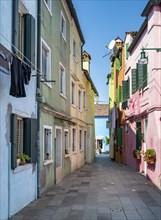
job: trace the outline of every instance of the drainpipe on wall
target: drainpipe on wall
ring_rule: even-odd
[[[37,88],[36,92],[37,106],[37,197],[40,198],[41,198],[41,189],[40,172],[40,61],[41,43],[41,0],[38,0],[37,3]]]

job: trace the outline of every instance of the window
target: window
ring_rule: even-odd
[[[76,105],[76,91],[75,84],[76,83],[72,82],[72,105]]]
[[[81,91],[79,89],[78,94],[78,106],[79,110],[82,110],[82,104],[81,95]]]
[[[64,142],[65,148],[64,146],[65,152],[65,154],[69,154],[69,131],[68,130],[64,130]]]
[[[76,42],[77,41],[73,40],[73,56],[76,60]]]
[[[24,59],[30,66],[32,64],[28,61],[30,61],[33,63],[32,68],[34,68],[35,62],[35,21],[34,17],[30,14],[25,6],[22,1],[13,1],[12,14],[13,17],[12,18],[13,23],[12,24],[12,42],[14,46],[12,50],[20,57]],[[18,51],[14,48],[18,48],[19,51]]]
[[[66,80],[65,69],[61,63],[60,66],[60,90],[61,96],[62,94],[65,98],[66,94]]]
[[[79,133],[79,149],[82,150],[82,130],[80,130]]]
[[[51,0],[44,0],[45,4],[50,12],[51,12]]]
[[[24,32],[25,25],[25,21],[23,13],[19,10],[18,19],[18,40],[19,38],[18,43],[18,50],[22,53],[19,53],[19,55],[22,59],[23,58],[22,55],[23,53],[24,55],[24,45],[25,47],[24,43],[25,44],[24,40],[25,30]]]
[[[126,81],[122,81],[122,97],[123,101],[124,101],[128,99],[130,95],[130,79],[129,77]]]
[[[132,81],[132,94],[134,94],[137,90],[138,89],[144,89],[147,85],[148,82],[147,77],[148,77],[147,72],[147,64],[141,64],[137,63],[137,67],[136,69],[132,69],[131,71]]]
[[[66,21],[64,16],[62,12],[61,13],[61,33],[65,41],[66,41]]]
[[[44,125],[43,132],[43,139],[44,139],[43,143],[43,147],[44,151],[43,152],[43,157],[44,155],[43,160],[47,161],[45,160],[51,160],[52,158],[52,128],[53,127],[49,126]]]
[[[72,130],[72,151],[75,152],[76,152],[76,129],[74,127]]]
[[[37,134],[37,119],[27,118],[22,117],[12,113],[11,116],[11,122],[10,126],[11,130],[10,136],[11,148],[11,169],[13,169],[14,170],[17,166],[17,154],[26,154],[31,158],[31,162],[35,163],[36,162],[37,162],[36,150]]]
[[[24,125],[23,118],[19,117],[17,117],[17,154],[23,154],[24,150],[23,152],[23,134],[24,130],[23,132]]]
[[[47,81],[50,80],[51,80],[51,51],[50,49],[44,40],[42,38],[42,57],[41,61],[42,71],[42,75],[43,79]],[[51,84],[49,81],[48,84]]]
[[[86,108],[86,92],[84,90],[83,95],[83,107]]]

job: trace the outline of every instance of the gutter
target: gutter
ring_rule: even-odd
[[[41,37],[41,2],[43,1],[39,0],[37,2],[37,88],[36,92],[37,106],[37,198],[41,198],[41,189],[40,172],[40,104],[39,100],[40,96],[40,63],[40,59]]]
[[[83,70],[86,77],[90,82],[93,90],[95,93],[95,95],[99,96],[99,94],[90,76],[88,73],[88,71],[84,70]]]

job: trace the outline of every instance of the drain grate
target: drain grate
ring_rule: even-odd
[[[121,212],[123,210],[119,209],[111,209],[112,212]]]

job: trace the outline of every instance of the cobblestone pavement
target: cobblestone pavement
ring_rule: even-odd
[[[59,184],[55,186],[49,191],[45,193],[41,199],[36,200],[10,219],[14,220],[87,220],[138,220],[142,219],[147,220],[154,220],[158,219],[161,220],[161,193],[147,178],[126,166],[118,164],[111,160],[105,155],[98,155],[95,161],[92,165],[87,164],[83,167],[67,177]]]

